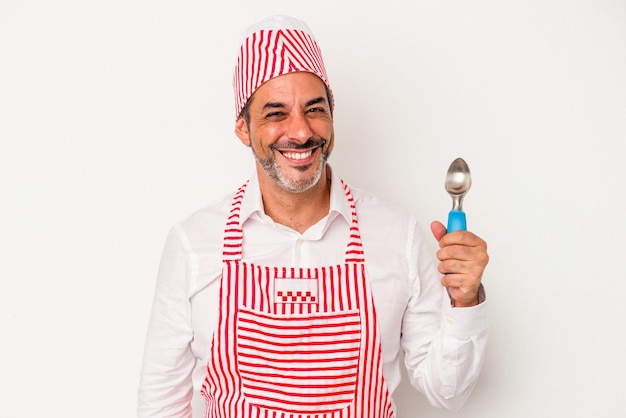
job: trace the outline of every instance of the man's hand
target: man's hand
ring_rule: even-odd
[[[479,301],[478,293],[483,272],[489,260],[486,242],[471,232],[465,231],[457,231],[447,234],[446,227],[437,220],[431,223],[431,230],[440,247],[437,253],[437,257],[440,261],[438,271],[443,274],[441,281],[442,285],[446,287],[455,307],[467,307],[477,305]]]

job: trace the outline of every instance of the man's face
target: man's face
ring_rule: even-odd
[[[241,116],[236,123],[236,133],[243,143],[251,147],[256,159],[259,175],[263,174],[281,189],[293,192],[303,192],[315,185],[325,171],[325,164],[332,150],[334,138],[333,123],[325,85],[317,76],[307,72],[296,72],[283,75],[269,80],[256,90],[248,104],[250,120],[247,125]]]

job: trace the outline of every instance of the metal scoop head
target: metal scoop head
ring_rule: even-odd
[[[461,158],[456,158],[451,164],[447,172],[445,183],[445,188],[452,198],[453,202],[452,210],[462,210],[462,205],[464,196],[469,190],[471,186],[471,175],[470,170],[466,162]]]

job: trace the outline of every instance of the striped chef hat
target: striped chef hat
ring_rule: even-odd
[[[235,96],[236,117],[238,117],[242,109],[253,94],[262,84],[271,79],[281,75],[293,72],[304,71],[317,75],[326,85],[331,92],[330,86],[322,58],[320,49],[310,29],[303,21],[287,16],[278,15],[269,17],[249,27],[244,33],[234,70],[233,81]]]

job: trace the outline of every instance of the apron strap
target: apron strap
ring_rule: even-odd
[[[240,260],[242,256],[243,238],[243,232],[240,220],[241,205],[248,182],[246,182],[236,192],[232,202],[231,208],[226,225],[224,234],[223,251],[223,261],[231,261]]]
[[[350,235],[346,250],[346,263],[353,262],[364,262],[364,255],[360,232],[358,224],[355,202],[350,189],[346,183],[341,179],[341,183],[343,187],[350,206],[352,219],[350,229]]]

